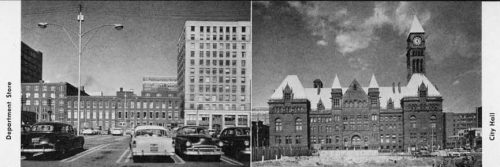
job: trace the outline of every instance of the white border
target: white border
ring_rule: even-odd
[[[1,73],[0,80],[0,150],[1,166],[6,166],[13,167],[20,166],[20,110],[21,112],[20,103],[20,61],[21,33],[21,1],[0,1],[0,52],[0,69]],[[9,140],[6,139],[7,133],[7,115],[8,113],[7,102],[11,102],[11,120],[12,138]],[[6,95],[9,81],[11,83],[12,97],[8,98]]]
[[[500,133],[496,132],[494,140],[490,140],[490,134],[493,128],[499,131],[498,126],[500,119],[499,120],[500,112],[499,114],[500,106],[499,91],[498,87],[500,84],[499,74],[500,70],[500,47],[500,3],[496,2],[483,2],[482,5],[482,80],[482,100],[483,104],[482,127],[483,155],[482,153],[483,166],[498,166],[500,163],[500,159],[497,153],[500,152]],[[495,126],[490,126],[490,113],[495,113]]]

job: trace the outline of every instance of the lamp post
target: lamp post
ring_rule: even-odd
[[[56,24],[44,22],[38,23],[38,27],[43,29],[47,28],[48,25],[52,25],[60,27],[64,30],[66,34],[72,43],[74,47],[78,49],[78,83],[77,90],[78,88],[77,102],[78,100],[77,111],[78,114],[77,119],[77,135],[81,134],[80,133],[80,114],[81,86],[81,59],[82,51],[91,40],[92,38],[89,39],[86,43],[83,49],[82,50],[82,37],[91,32],[107,26],[112,26],[117,30],[121,30],[125,27],[121,24],[107,24],[99,26],[98,26],[87,31],[82,33],[82,23],[84,20],[84,16],[82,13],[82,7],[80,4],[79,9],[79,13],[77,16],[77,20],[79,23],[79,30],[77,34],[78,38],[78,45],[76,45],[71,36],[70,33],[64,26]]]

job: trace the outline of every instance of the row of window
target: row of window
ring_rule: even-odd
[[[31,104],[32,100],[25,100],[24,104],[27,105],[31,105],[38,106],[40,105],[40,101],[41,101],[41,105],[44,106],[55,106],[57,100],[53,100],[49,99],[47,100],[33,100],[33,105],[32,102]],[[64,101],[63,100],[59,100],[59,106],[63,106],[64,105]]]
[[[190,65],[193,66],[199,65],[200,66],[231,66],[235,67],[238,66],[237,60],[217,60],[203,59],[199,59],[197,65],[195,59],[191,59],[190,61]],[[241,60],[239,65],[241,66],[239,67],[244,67],[247,65],[246,60]]]
[[[50,91],[56,91],[57,88],[59,92],[60,91],[65,91],[64,86],[51,86],[43,85],[45,86],[41,86],[42,89],[40,90],[45,91],[49,91],[48,90],[50,87]],[[30,91],[32,87],[34,91],[39,91],[40,89],[40,86],[36,85],[35,86],[27,85],[24,87],[25,91]]]
[[[187,114],[185,119],[188,121],[197,121],[195,120],[202,121],[210,121],[210,115],[208,114],[197,114],[199,115],[193,114]],[[224,115],[224,121],[227,122],[233,122],[237,119],[235,118],[238,117],[238,122],[247,122],[248,120],[248,116],[246,115]],[[213,115],[212,120],[212,122],[222,122],[222,116],[220,115]]]
[[[228,33],[231,32],[236,33],[238,27],[234,26],[190,26],[191,33],[196,31],[196,29],[200,32],[217,32],[221,33],[224,32]],[[245,26],[239,26],[239,27],[241,31],[239,32],[245,33],[247,29],[247,27]],[[231,30],[233,31],[230,31]]]
[[[238,110],[244,111],[248,109],[247,105],[243,104],[240,104],[238,109],[236,104],[197,104],[198,106],[196,107],[194,103],[188,103],[190,102],[186,103],[186,106],[188,106],[188,109],[192,109],[192,110],[196,109],[201,110]]]
[[[192,93],[196,92],[204,93],[202,92],[211,93],[218,93],[216,92],[223,93],[237,93],[238,89],[237,90],[237,85],[197,85],[199,86],[197,91],[195,89],[195,85],[189,85],[189,92],[193,92]],[[240,85],[240,91],[241,93],[245,93],[246,91],[246,85]],[[236,80],[235,77],[234,80]],[[233,83],[235,83],[234,81]]]
[[[33,93],[33,96],[31,96],[32,94],[28,92],[29,93],[25,93],[24,96],[26,98],[32,98],[30,97],[37,98],[56,98],[56,94],[54,93],[40,93],[42,94],[37,93]],[[64,98],[65,94],[64,93],[60,93],[59,96],[59,98]]]
[[[108,112],[110,111],[102,112],[103,111],[98,112],[99,116],[96,111],[92,112],[88,111],[86,112],[80,112],[80,119],[85,119],[83,118],[90,119],[115,119],[115,112]],[[125,118],[129,118],[129,113],[130,113],[130,118],[148,118],[148,112],[138,112],[130,111],[132,112],[116,112],[117,118],[120,119]],[[167,114],[166,112],[149,112],[149,118],[153,119],[154,118],[166,118]],[[178,119],[179,117],[179,113],[177,112],[171,113],[173,112],[168,112],[168,119],[172,119],[173,118]],[[75,110],[72,115],[70,110],[67,115],[68,119],[72,118],[77,119],[77,113]]]
[[[279,145],[281,144],[301,144],[302,142],[302,137],[301,135],[297,135],[296,137],[295,135],[295,143],[293,143],[292,138],[292,136],[284,136],[284,143],[282,141],[281,136],[275,136],[275,143]]]
[[[190,48],[193,49],[197,48],[202,49],[223,49],[237,51],[238,47],[239,48],[242,50],[246,50],[247,48],[247,44],[245,43],[239,43],[241,44],[235,43],[197,43],[191,42],[190,44]],[[207,58],[208,57],[210,57],[210,51],[205,51],[209,53],[206,53]],[[213,51],[212,57],[216,57],[216,51]],[[203,57],[201,53],[199,57]],[[240,45],[240,47],[237,46]],[[195,46],[197,45],[198,47]],[[230,51],[225,51],[228,52]]]
[[[148,108],[152,109],[154,108],[158,109],[162,108],[163,109],[167,108],[167,102],[168,104],[168,108],[178,108],[179,103],[178,101],[158,102],[137,102],[131,101],[126,103],[130,104],[126,107],[129,108],[144,108]],[[106,101],[81,101],[81,108],[125,108],[124,104],[122,102]],[[68,108],[78,108],[78,104],[77,101],[69,101],[68,104]]]
[[[237,96],[235,95],[226,95],[228,94],[222,95],[206,95],[200,94],[199,96],[198,94],[198,99],[196,99],[196,101],[201,102],[212,102],[233,101],[238,101]],[[238,100],[243,102],[247,100],[246,95],[240,95]],[[189,101],[195,101],[195,96],[194,94],[190,94],[189,97]],[[218,96],[218,100],[217,98]]]
[[[209,77],[211,76],[197,76],[198,80],[198,83],[233,83],[237,83],[237,76],[218,76],[220,77],[215,76]],[[196,76],[189,76],[189,82],[191,83],[195,83],[196,79],[195,80]],[[246,81],[246,77],[245,76],[241,76],[240,79],[240,81],[243,85]]]

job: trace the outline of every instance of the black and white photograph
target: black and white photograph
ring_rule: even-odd
[[[152,1],[22,1],[21,7],[21,128],[20,147],[21,167],[76,166],[80,167],[107,166],[207,166],[250,166],[250,110],[250,85],[252,78],[252,29],[249,1],[236,2]]]
[[[475,2],[275,2],[253,2],[252,19],[254,30],[254,58],[253,105],[256,112],[252,113],[253,126],[252,166],[399,166],[440,166],[444,167],[465,166],[482,166],[481,99],[481,2]]]

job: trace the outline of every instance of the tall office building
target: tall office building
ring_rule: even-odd
[[[178,42],[178,81],[179,93],[184,102],[185,120],[184,125],[195,125],[204,126],[214,129],[222,129],[226,127],[239,126],[249,126],[250,119],[250,83],[252,75],[252,66],[251,23],[248,21],[186,21]]]
[[[21,83],[38,83],[41,79],[42,81],[42,72],[43,56],[42,52],[36,50],[27,45],[23,42],[21,42]]]

